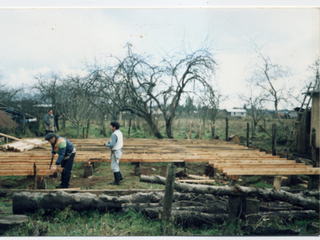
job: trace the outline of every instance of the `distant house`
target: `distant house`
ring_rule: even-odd
[[[226,109],[226,110],[228,114],[228,116],[237,117],[246,117],[247,111],[244,109]]]

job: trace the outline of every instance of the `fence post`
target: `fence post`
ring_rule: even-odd
[[[250,137],[250,131],[249,122],[247,122],[247,147],[249,147]]]
[[[200,130],[199,135],[199,139],[202,139],[202,124],[200,124]]]
[[[274,122],[272,125],[272,155],[275,156],[276,154],[276,125]]]
[[[191,139],[192,127],[192,121],[190,121],[189,126],[189,139]]]
[[[228,141],[228,117],[226,117],[226,141]]]
[[[172,163],[168,163],[166,176],[165,191],[163,205],[163,210],[161,218],[162,218],[162,226],[164,231],[164,235],[171,235],[167,232],[171,229],[169,225],[170,225],[170,221],[172,204],[173,199],[174,183],[176,171],[176,166]]]

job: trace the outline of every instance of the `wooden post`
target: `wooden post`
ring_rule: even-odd
[[[214,139],[215,131],[215,124],[213,124],[212,127],[212,139]]]
[[[247,123],[247,147],[249,147],[250,137],[250,126],[248,121]]]
[[[85,128],[83,126],[83,138],[85,138]]]
[[[10,138],[6,137],[5,136],[5,141],[7,145],[8,143],[8,139]]]
[[[228,141],[228,117],[226,117],[226,141]]]
[[[34,163],[34,189],[37,189],[37,172],[36,163]]]
[[[317,157],[316,140],[316,129],[314,128],[312,128],[311,139],[312,157],[312,163],[313,167],[319,167],[319,160]],[[308,190],[317,189],[319,188],[319,175],[312,175],[310,176],[309,177],[308,186]]]
[[[199,139],[202,139],[202,124],[200,124],[200,130],[199,135]]]
[[[189,139],[191,139],[192,127],[192,121],[190,121],[189,126]]]
[[[174,184],[175,179],[176,167],[173,163],[168,163],[166,176],[165,191],[163,206],[162,221],[163,222],[168,222],[170,221],[172,202],[173,198]]]
[[[276,125],[274,122],[272,125],[272,155],[275,156],[276,154]]]
[[[134,174],[137,176],[140,176],[141,175],[141,171],[140,162],[135,162]]]

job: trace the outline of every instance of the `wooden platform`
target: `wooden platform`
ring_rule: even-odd
[[[299,175],[303,174],[310,175],[320,175],[320,169],[290,160],[269,154],[234,143],[221,140],[201,140],[193,139],[189,140],[165,139],[124,139],[123,154],[121,158],[121,162],[206,162],[223,173],[229,176],[242,175]],[[50,149],[51,145],[47,143],[40,148],[34,148],[24,152],[12,152],[8,151],[0,153],[0,162],[1,166],[0,175],[33,175],[33,164],[36,163],[38,169],[37,173],[47,175],[49,167],[51,155],[51,151],[43,149],[45,148]],[[110,149],[102,145],[110,139],[68,139],[74,144],[77,151],[75,159],[75,162],[110,162]],[[24,141],[29,139],[23,139]]]

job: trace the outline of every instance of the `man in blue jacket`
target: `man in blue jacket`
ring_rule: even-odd
[[[76,150],[71,142],[67,139],[52,133],[48,133],[45,138],[52,146],[52,151],[51,164],[52,162],[55,154],[58,153],[59,155],[58,159],[57,159],[55,164],[51,168],[51,173],[52,173],[56,172],[57,168],[57,166],[62,165],[60,166],[64,168],[61,177],[61,184],[55,188],[68,188],[69,186],[69,182],[71,177],[71,173],[74,159],[75,158]]]
[[[111,122],[110,125],[110,130],[113,132],[111,138],[110,142],[104,144],[111,149],[111,153],[110,157],[111,161],[111,168],[114,174],[114,182],[109,183],[112,185],[119,185],[121,180],[123,179],[122,173],[121,173],[119,165],[119,162],[122,155],[123,139],[123,135],[121,131],[119,130],[120,126],[121,125],[117,122]]]

